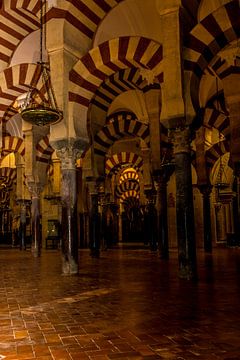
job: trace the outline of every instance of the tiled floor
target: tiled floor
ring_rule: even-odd
[[[33,359],[116,360],[158,359],[175,360],[215,360],[219,359],[232,360],[240,359],[240,248],[215,250],[212,255],[206,255],[202,252],[198,253],[199,283],[179,280],[177,276],[177,252],[171,252],[169,262],[163,261],[147,250],[110,250],[103,252],[100,259],[91,259],[87,251],[80,251],[80,275],[72,277],[61,276],[61,268],[60,253],[56,251],[45,251],[40,259],[34,259],[29,252],[0,249],[0,359]]]

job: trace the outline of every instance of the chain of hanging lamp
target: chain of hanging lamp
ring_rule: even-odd
[[[37,104],[34,100],[35,90],[30,90],[26,98],[26,102],[23,107],[21,113],[22,118],[33,125],[44,126],[53,124],[60,121],[62,118],[62,112],[58,109],[54,91],[51,84],[49,67],[43,59],[43,48],[45,48],[46,40],[46,29],[44,32],[44,24],[46,24],[46,0],[41,0],[40,15],[40,59],[38,63],[41,68],[41,75],[43,83],[43,87],[45,88],[44,100],[41,104]]]

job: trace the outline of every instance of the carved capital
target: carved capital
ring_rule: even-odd
[[[61,168],[64,169],[75,169],[76,165],[76,161],[79,157],[80,158],[82,152],[78,149],[75,148],[71,146],[67,146],[57,150],[56,151],[57,155],[61,161]]]
[[[161,177],[155,177],[154,180],[155,187],[158,194],[165,190],[167,186],[167,183],[165,179]]]
[[[27,179],[27,186],[32,198],[32,199],[37,198],[39,198],[41,193],[42,192],[44,187],[42,183],[36,182],[30,178],[31,179]]]
[[[171,130],[170,134],[174,147],[174,154],[183,153],[190,153],[191,149],[190,143],[191,141],[191,132],[188,126],[183,128],[179,128],[172,130]]]
[[[86,178],[87,183],[90,196],[91,195],[98,195],[98,187],[97,182],[95,177],[91,176],[90,176]]]
[[[148,205],[151,204],[155,205],[156,201],[156,190],[154,189],[148,189],[144,191],[145,195],[147,199],[147,203]]]
[[[235,66],[239,65],[239,59],[240,55],[238,46],[235,44],[234,46],[230,46],[224,50],[220,53],[221,60],[225,60],[230,66]]]
[[[153,71],[149,69],[141,68],[140,68],[139,72],[142,78],[142,79],[146,81],[148,85],[151,85],[155,83],[156,79]]]
[[[198,185],[198,187],[200,191],[204,198],[208,198],[210,195],[212,191],[212,185],[208,184],[203,184],[205,185]]]
[[[76,165],[76,161],[80,158],[86,146],[86,143],[81,140],[72,139],[68,139],[66,140],[60,140],[51,144],[56,151],[57,156],[58,156],[61,161],[61,168],[64,169],[75,169]]]

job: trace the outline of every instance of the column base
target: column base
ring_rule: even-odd
[[[168,260],[169,258],[169,253],[161,253],[161,251],[159,255],[160,259],[164,260]]]
[[[78,265],[74,259],[72,258],[68,260],[64,259],[62,259],[62,275],[66,276],[77,275],[78,275],[79,269],[78,270]]]
[[[31,252],[34,258],[35,257],[36,258],[41,256],[41,252],[37,249],[35,248],[31,248]]]
[[[98,258],[100,257],[100,250],[98,249],[90,249],[90,253],[91,257]]]
[[[189,266],[185,265],[187,266],[181,267],[180,266],[178,276],[180,279],[191,280],[196,280],[198,279],[197,275],[197,271],[193,270],[193,268]]]

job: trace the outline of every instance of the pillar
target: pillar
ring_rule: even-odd
[[[200,192],[202,193],[203,199],[203,216],[204,236],[204,248],[205,252],[212,252],[212,242],[211,223],[211,214],[210,199],[210,195],[212,190],[212,186],[208,184],[204,185],[199,186]]]
[[[89,177],[85,180],[87,180],[89,192],[89,239],[90,255],[93,257],[98,258],[100,255],[100,218],[98,210],[98,194],[96,180],[94,177]]]
[[[18,204],[20,205],[20,227],[19,231],[20,245],[19,243],[20,250],[26,250],[26,214],[27,206],[30,205],[31,202],[26,200],[18,200]]]
[[[175,165],[176,185],[176,208],[177,228],[178,248],[179,270],[179,277],[185,279],[196,279],[197,277],[196,244],[195,245],[194,222],[192,186],[191,164],[190,143],[190,129],[187,127],[172,129],[172,133],[174,148]]]
[[[168,224],[167,201],[167,182],[170,174],[166,164],[166,167],[161,170],[158,175],[154,177],[157,193],[157,221],[158,243],[159,251],[161,259],[168,259],[169,257],[168,231]]]
[[[99,226],[99,236],[100,248],[102,249],[106,249],[106,245],[104,235],[104,219],[105,213],[104,215],[105,201],[105,186],[104,179],[99,180],[97,185],[98,199],[98,208]]]
[[[156,192],[152,189],[148,189],[150,190],[145,190],[145,192],[147,200],[147,204],[145,210],[144,225],[145,231],[145,236],[147,236],[146,242],[148,242],[150,246],[150,250],[153,251],[157,251],[158,247],[157,225],[157,211],[155,206],[156,194]]]
[[[62,175],[61,180],[61,196],[62,210],[61,233],[62,239],[61,246],[62,268],[62,275],[73,275],[78,274],[79,267],[78,256],[78,248],[77,225],[77,212],[76,169],[76,160],[79,155],[80,157],[80,151],[70,144],[65,144],[66,146],[58,150],[57,149],[57,154],[61,161],[61,171]]]
[[[41,253],[41,246],[42,238],[40,219],[40,194],[43,190],[43,186],[39,183],[32,181],[27,180],[27,184],[29,191],[31,195],[31,222],[32,236],[31,251],[33,256],[36,257],[40,257]]]
[[[226,221],[225,217],[224,204],[220,203],[222,202],[218,202],[215,204],[215,208],[216,226],[216,243],[219,245],[225,245],[226,243]]]

